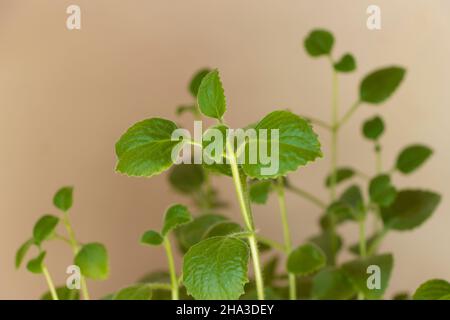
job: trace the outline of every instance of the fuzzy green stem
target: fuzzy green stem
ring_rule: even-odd
[[[292,250],[291,236],[287,216],[287,212],[285,199],[284,186],[283,178],[279,177],[277,181],[277,192],[280,211],[281,218],[283,229],[284,243],[287,254],[289,254]],[[288,274],[289,282],[289,294],[290,300],[296,300],[297,296],[296,289],[296,279],[295,274],[290,273]]]
[[[261,266],[255,233],[255,229],[253,223],[253,219],[249,202],[246,197],[246,192],[243,187],[246,187],[246,180],[242,181],[238,169],[236,156],[230,141],[227,138],[226,147],[232,173],[233,180],[235,187],[237,196],[241,211],[247,228],[251,233],[248,238],[251,253],[253,262],[257,292],[257,296],[259,300],[264,300],[264,287]]]
[[[357,109],[360,105],[361,103],[358,99],[350,108],[339,122],[335,123],[336,129],[338,129],[344,125],[349,119],[352,115]]]
[[[79,250],[79,244],[76,239],[73,229],[70,222],[69,217],[67,212],[63,212],[63,219],[62,219],[68,234],[69,238],[70,245],[71,245],[74,257],[76,256]],[[91,298],[90,297],[85,277],[82,274],[80,278],[81,285],[81,289],[83,296],[85,300],[89,300]]]
[[[44,275],[48,286],[50,291],[51,296],[53,300],[59,300],[54,284],[49,272],[45,264],[43,262],[42,264],[42,271]]]
[[[166,252],[168,263],[171,282],[171,286],[172,300],[179,300],[178,281],[176,273],[175,265],[173,255],[171,244],[169,239],[167,235],[164,239],[164,247]]]

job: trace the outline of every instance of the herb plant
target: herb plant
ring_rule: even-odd
[[[73,265],[79,266],[80,272],[80,278],[78,279],[83,297],[86,301],[90,299],[86,278],[97,280],[103,280],[107,278],[109,273],[109,268],[108,255],[105,246],[97,242],[82,244],[78,241],[76,237],[70,221],[69,212],[73,203],[73,187],[63,187],[57,191],[53,198],[53,204],[60,212],[59,216],[47,214],[42,216],[35,224],[30,238],[21,245],[16,254],[15,263],[16,268],[20,267],[29,250],[34,246],[37,250],[37,256],[29,261],[26,266],[29,271],[36,274],[43,274],[48,285],[49,291],[43,295],[42,299],[65,300],[75,300],[79,299],[79,291],[75,288],[70,290],[65,284],[56,288],[45,262],[47,252],[44,248],[44,244],[53,240],[60,240],[69,245],[73,253],[74,258]],[[66,236],[58,231],[58,225],[62,223],[66,232]]]
[[[415,143],[404,148],[390,167],[382,161],[382,141],[385,125],[380,114],[375,114],[361,124],[361,134],[373,145],[374,159],[373,173],[363,173],[352,164],[342,164],[339,160],[339,133],[358,109],[368,107],[378,108],[398,90],[407,72],[400,66],[383,67],[369,73],[361,80],[355,101],[344,113],[340,111],[338,86],[341,74],[353,72],[358,66],[353,54],[345,53],[337,59],[333,53],[334,36],[327,30],[312,30],[304,41],[304,49],[312,58],[325,58],[330,62],[332,84],[330,121],[323,121],[284,110],[273,111],[260,120],[244,128],[255,128],[257,135],[238,142],[226,135],[230,126],[225,120],[227,105],[223,86],[218,70],[202,69],[193,76],[188,88],[195,102],[177,107],[176,115],[192,114],[195,120],[212,117],[217,123],[203,132],[203,142],[182,139],[173,141],[172,134],[179,126],[173,121],[161,118],[150,118],[132,125],[116,142],[117,172],[132,177],[151,177],[169,170],[168,178],[172,187],[189,198],[193,204],[192,208],[179,204],[171,205],[166,211],[161,230],[144,230],[140,242],[145,245],[165,247],[169,271],[151,272],[137,282],[106,297],[110,299],[325,299],[382,299],[386,290],[394,264],[394,255],[378,250],[388,232],[408,231],[418,227],[432,215],[441,200],[440,194],[417,188],[398,189],[395,185],[395,176],[412,174],[427,161],[433,152],[430,147]],[[63,188],[56,194],[54,204],[62,211],[63,217],[44,216],[35,226],[32,238],[19,249],[16,259],[17,268],[31,245],[38,248],[38,257],[28,262],[28,270],[45,275],[53,298],[66,297],[68,293],[55,289],[44,262],[45,253],[42,243],[51,239],[62,239],[72,245],[76,263],[86,278],[103,279],[108,275],[106,250],[99,244],[78,245],[66,213],[72,204],[72,188]],[[320,233],[299,244],[292,243],[291,236],[294,231],[288,221],[288,205],[285,199],[285,192],[291,192],[314,204],[320,212]],[[326,201],[295,185],[288,174],[324,156],[331,163],[324,182],[330,198]],[[253,213],[254,205],[264,205],[272,194],[277,197],[283,236],[282,244],[260,234]],[[172,150],[208,150],[214,141],[206,139],[213,128],[224,134],[221,150],[214,157],[227,161],[173,165]],[[228,208],[210,181],[221,176],[232,179],[243,223],[231,220],[221,213]],[[279,144],[277,170],[268,174],[261,173],[270,166],[259,157],[255,163],[239,162],[239,157],[250,158],[251,142],[266,143],[269,149],[275,143]],[[413,299],[450,299],[450,283],[436,278],[425,283],[413,295]],[[345,244],[339,229],[344,223],[354,223],[358,230],[359,240],[357,244]],[[330,132],[331,148],[323,154],[314,127]],[[60,219],[65,223],[69,238],[63,237],[54,231]],[[183,255],[183,266],[175,266],[174,247]],[[339,255],[346,247],[355,257],[342,262]],[[258,129],[277,130],[277,134],[262,135]],[[84,297],[88,298],[86,282],[83,277],[82,290]],[[374,231],[367,232],[368,220],[375,222]],[[397,299],[410,298],[408,293],[393,297]],[[279,268],[280,259],[285,260],[285,266]],[[369,285],[372,275],[374,286]]]

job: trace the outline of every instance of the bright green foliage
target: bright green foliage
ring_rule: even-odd
[[[432,154],[432,150],[426,146],[422,145],[411,145],[402,150],[397,159],[396,164],[396,168],[401,172],[405,174],[409,174],[419,168]]]
[[[151,287],[145,284],[137,284],[122,289],[113,296],[113,300],[150,300],[152,296],[152,292]]]
[[[356,68],[356,63],[355,59],[352,54],[347,53],[341,57],[339,61],[334,64],[334,69],[339,72],[351,72],[355,70]]]
[[[347,167],[336,168],[336,174],[335,183],[336,185],[342,182],[351,178],[355,175],[355,171],[351,168]],[[331,172],[327,177],[325,181],[325,185],[329,188],[332,184],[332,182],[333,176]]]
[[[378,140],[384,131],[385,126],[383,121],[381,117],[377,116],[374,117],[369,119],[364,122],[362,129],[363,134],[367,139],[374,140]]]
[[[53,202],[56,207],[61,210],[65,212],[69,210],[72,206],[73,200],[73,187],[64,187],[60,189],[59,189],[55,195],[53,199]]]
[[[442,300],[444,297],[447,300],[450,293],[450,284],[448,281],[439,279],[432,279],[420,285],[420,286],[416,291],[413,296],[413,300]]]
[[[206,300],[215,299],[238,299],[244,292],[244,285],[248,282],[247,273],[247,267],[249,255],[249,249],[246,243],[239,239],[231,237],[214,237],[202,241],[191,247],[184,257],[183,268],[183,280],[189,294],[196,299],[202,299]]]
[[[15,261],[15,266],[17,270],[20,266],[26,254],[30,248],[34,243],[34,239],[30,239],[26,241],[25,241],[16,252]]]
[[[401,230],[408,230],[413,229],[419,226],[430,217],[437,207],[440,201],[441,196],[435,193],[429,191],[415,190],[403,190],[398,192],[398,194],[394,202],[388,207],[382,208],[381,213],[385,226],[390,229]]]
[[[212,129],[218,130],[221,132],[222,142],[222,152],[220,155],[216,155],[214,151],[211,155],[213,157],[222,158],[221,163],[219,163],[213,159],[209,158],[210,152],[204,153],[203,162],[203,167],[213,172],[226,175],[228,176],[232,176],[230,165],[226,163],[226,147],[227,131],[228,127],[224,125],[216,125],[209,128],[204,132],[203,137],[203,146],[204,150],[208,150],[208,146],[214,147],[215,145],[214,143],[215,141],[213,137],[211,140],[207,139]]]
[[[354,185],[346,189],[342,195],[340,199],[341,203],[345,204],[349,208],[354,219],[357,220],[364,218],[365,214],[364,202],[363,200],[361,191],[359,187]]]
[[[43,262],[45,258],[46,254],[46,251],[42,251],[36,258],[30,260],[27,265],[27,269],[31,272],[34,273],[39,274],[43,272]]]
[[[197,217],[189,223],[181,226],[175,230],[175,234],[177,238],[180,247],[183,252],[186,252],[189,248],[197,243],[203,239],[210,228],[212,226],[219,222],[227,220],[226,218],[220,215],[214,214],[205,214]]]
[[[278,169],[275,173],[269,172],[264,172],[271,164],[264,164],[259,160],[256,164],[252,164],[247,161],[241,166],[248,177],[260,179],[275,178],[286,174],[291,171],[295,171],[300,166],[306,165],[310,161],[322,156],[320,147],[320,143],[316,134],[313,130],[309,122],[288,111],[274,111],[262,119],[255,127],[258,137],[259,142],[264,141],[259,129],[267,129],[267,135],[266,140],[267,146],[267,150],[271,150],[271,145],[273,141],[270,130],[279,129],[279,164]],[[248,154],[248,145],[246,149],[247,154],[245,159],[249,159]]]
[[[82,275],[88,278],[99,280],[106,279],[109,274],[109,260],[106,248],[102,244],[98,243],[89,243],[82,246],[80,250],[77,254],[75,258],[74,263],[80,268]]]
[[[205,239],[208,238],[220,236],[226,236],[241,232],[242,232],[242,228],[239,224],[229,221],[222,221],[224,222],[219,222],[211,226],[207,231],[204,237]]]
[[[226,110],[226,101],[222,85],[219,74],[218,70],[213,70],[204,76],[198,89],[197,100],[200,111],[205,115],[209,117],[217,119],[221,119]]]
[[[162,244],[164,240],[160,233],[157,232],[153,230],[148,230],[142,235],[141,240],[140,240],[142,244],[154,245],[156,246]]]
[[[207,74],[211,72],[211,70],[207,68],[206,68],[198,71],[192,78],[189,85],[189,91],[192,95],[193,97],[197,97],[198,91],[201,83],[203,79]]]
[[[118,172],[131,176],[142,176],[149,177],[160,173],[166,170],[173,164],[171,155],[173,147],[179,147],[181,141],[171,141],[172,132],[177,128],[176,124],[171,121],[159,118],[152,118],[136,123],[125,132],[116,144],[116,154],[118,158],[118,162],[116,168]]]
[[[368,299],[377,299],[381,298],[388,285],[393,265],[393,256],[390,254],[383,254],[364,258],[360,258],[343,264],[342,268],[343,270],[351,280],[358,292],[363,293],[364,297]],[[370,288],[369,285],[371,281],[368,271],[368,266],[375,266],[379,267],[380,285],[380,290],[375,287]]]
[[[186,206],[177,204],[170,207],[166,212],[164,219],[164,225],[160,234],[164,237],[168,234],[168,232],[178,227],[191,221],[192,219],[191,215]]]
[[[395,67],[389,67],[377,70],[369,74],[365,77],[361,83],[360,88],[360,100],[367,103],[374,104],[379,104],[383,102],[389,98],[399,86],[405,74],[405,70],[404,68],[393,66]]]
[[[379,206],[386,207],[392,204],[395,200],[397,193],[396,189],[391,183],[390,175],[382,174],[375,177],[370,181],[369,188],[369,193],[371,201],[379,205]]]
[[[52,236],[57,225],[58,225],[59,219],[58,217],[50,215],[45,215],[39,219],[35,225],[33,229],[33,236],[35,244],[39,246],[42,242]]]
[[[298,247],[291,252],[288,257],[287,266],[287,270],[291,273],[302,275],[302,276],[310,274],[316,271],[325,266],[326,262],[326,256],[324,252],[316,245],[312,243],[308,243]]]
[[[326,231],[325,231],[320,234],[309,239],[309,241],[313,243],[319,247],[324,253],[326,257],[326,262],[329,263],[332,259],[332,246],[331,248],[332,242],[331,233]],[[333,241],[334,247],[334,253],[338,253],[342,247],[342,239],[338,234],[334,234],[334,243]]]
[[[251,201],[257,204],[264,204],[267,202],[269,194],[272,189],[272,181],[268,180],[264,180],[262,181],[258,181],[254,183],[251,184],[250,187],[249,193]]]
[[[79,290],[75,289],[68,289],[66,285],[55,288],[59,300],[79,300],[80,298],[80,294]],[[48,291],[41,296],[41,300],[53,300],[50,291]]]
[[[355,295],[355,289],[350,280],[343,271],[337,268],[333,267],[327,267],[316,274],[313,279],[312,296],[313,299],[334,300],[344,300],[349,299]]]
[[[334,37],[329,31],[317,29],[312,31],[307,37],[304,42],[305,48],[309,55],[316,57],[324,55],[329,55],[333,47],[334,41]]]
[[[198,191],[201,187],[205,180],[204,172],[202,166],[198,164],[183,164],[172,167],[169,176],[169,181],[174,188],[178,191],[184,193],[192,193]]]

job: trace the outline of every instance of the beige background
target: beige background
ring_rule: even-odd
[[[220,68],[228,99],[229,110],[225,118],[236,127],[257,120],[275,108],[290,108],[296,112],[328,119],[331,83],[329,66],[324,59],[314,60],[307,57],[301,45],[302,39],[313,27],[324,27],[333,31],[337,39],[335,55],[350,51],[358,58],[358,72],[341,76],[342,111],[355,99],[357,84],[362,75],[378,66],[398,64],[408,67],[406,80],[394,97],[380,107],[363,106],[342,133],[340,164],[355,162],[360,169],[373,173],[374,161],[371,147],[359,134],[361,121],[379,110],[387,121],[387,131],[383,140],[385,167],[392,164],[399,149],[409,142],[422,142],[432,146],[436,153],[428,164],[410,177],[395,176],[396,185],[435,189],[443,194],[443,201],[432,219],[415,232],[390,234],[383,248],[395,253],[395,268],[388,293],[414,288],[429,277],[450,278],[449,186],[450,48],[450,1],[433,0],[247,1],[136,1],[80,1],[36,1],[0,0],[0,216],[0,298],[36,298],[47,289],[43,278],[12,267],[15,250],[30,234],[35,220],[44,213],[56,213],[51,204],[52,195],[59,186],[75,185],[75,203],[71,215],[78,237],[83,241],[101,241],[107,245],[111,258],[111,278],[107,281],[89,283],[94,297],[99,297],[133,281],[147,271],[164,267],[166,263],[161,249],[144,248],[137,243],[143,230],[160,227],[163,210],[172,202],[185,200],[170,191],[165,175],[150,179],[130,179],[114,173],[114,143],[125,129],[138,120],[153,116],[174,117],[174,107],[191,101],[186,86],[191,74],[200,67],[208,66]],[[289,217],[296,245],[315,233],[320,212],[302,199],[288,195]],[[329,164],[327,157],[292,175],[294,182],[326,199],[322,181]],[[65,268],[71,261],[69,249],[61,242],[48,245],[49,268],[57,283],[65,282]],[[272,198],[268,207],[255,207],[256,222],[261,232],[281,240],[281,233],[275,202]],[[82,11],[82,31],[68,31],[65,27],[66,7],[70,4],[80,4]],[[365,27],[366,9],[371,2],[380,5],[382,10],[382,31],[370,31]],[[230,179],[215,179],[233,205],[227,213],[240,220]],[[329,138],[327,132],[318,129],[327,156]],[[355,228],[344,227],[350,242],[356,238]],[[182,122],[190,128],[192,119],[185,116]]]

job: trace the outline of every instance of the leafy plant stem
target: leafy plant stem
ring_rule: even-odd
[[[167,283],[148,283],[147,286],[153,290],[164,290],[171,291],[172,289],[172,285]]]
[[[79,250],[79,245],[75,237],[75,235],[69,219],[68,213],[64,211],[63,215],[63,219],[62,219],[68,234],[69,238],[70,245],[71,245],[74,257],[76,256]],[[81,289],[85,300],[89,300],[91,298],[90,297],[85,277],[82,274],[80,278],[81,285]]]
[[[231,145],[231,143],[228,138],[226,142],[227,153],[229,154],[229,158],[232,175],[241,211],[247,228],[252,234],[248,238],[250,249],[252,256],[257,292],[257,296],[259,300],[264,300],[264,287],[261,266],[255,233],[255,229],[253,223],[253,219],[247,193],[245,189],[247,182],[245,178],[242,182],[238,169],[236,156]]]
[[[289,255],[292,249],[291,236],[287,216],[287,212],[285,198],[284,185],[283,178],[280,176],[277,180],[277,192],[280,211],[281,218],[283,229],[284,243],[286,251]],[[288,274],[289,282],[289,296],[291,300],[296,300],[296,279],[294,274],[290,273]]]
[[[54,284],[49,272],[45,264],[43,262],[42,267],[42,271],[46,280],[48,286],[53,300],[59,300]]]
[[[376,173],[379,174],[382,172],[382,163],[381,148],[380,144],[377,142],[375,146],[376,164]]]
[[[256,238],[258,241],[259,242],[267,245],[274,249],[276,249],[284,253],[287,251],[284,245],[283,244],[271,239],[261,236],[262,235],[257,235]]]
[[[290,185],[292,184],[287,184],[286,187],[288,190],[308,200],[317,206],[323,209],[327,208],[326,207],[326,204],[321,200],[317,197],[306,191],[296,186]]]
[[[359,247],[361,259],[366,257],[366,245],[365,226],[365,217],[358,221],[359,225]],[[364,294],[361,292],[359,292],[358,295],[358,300],[364,300]]]
[[[350,108],[339,122],[335,123],[335,125],[337,129],[342,127],[349,119],[356,110],[357,110],[361,103],[358,99]]]
[[[169,238],[166,236],[164,239],[164,246],[166,253],[168,261],[169,270],[171,282],[171,286],[172,300],[178,300],[179,298],[178,283],[175,267],[172,249]]]
[[[332,126],[325,122],[325,121],[315,118],[308,116],[303,116],[304,118],[310,122],[328,130],[332,130]]]
[[[331,177],[330,196],[332,202],[336,199],[337,170],[338,144],[338,117],[339,113],[338,96],[338,76],[336,71],[333,66],[333,62],[330,56],[331,65],[333,69],[332,78],[332,113],[331,150]],[[337,245],[336,241],[335,232],[335,219],[333,215],[331,215],[330,220],[330,231],[331,253],[331,259],[330,264],[335,266],[335,258]]]

